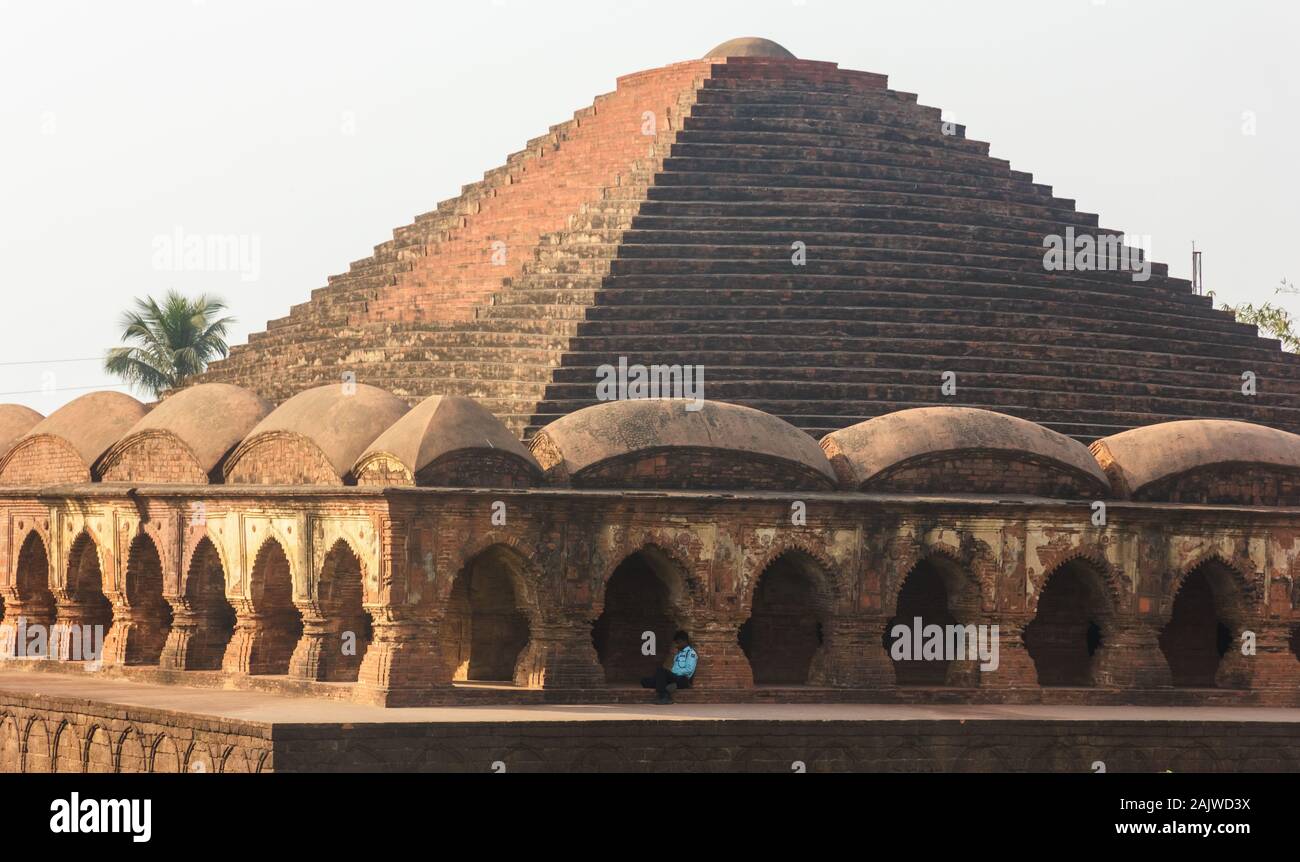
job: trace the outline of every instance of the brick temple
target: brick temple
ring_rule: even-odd
[[[0,406],[0,582],[2,670],[82,671],[70,634],[97,625],[107,634],[91,679],[264,692],[369,705],[622,703],[646,698],[635,681],[655,669],[675,628],[689,629],[702,660],[686,702],[1300,707],[1300,378],[1296,359],[1136,252],[1146,272],[1045,267],[1045,240],[1066,235],[1122,245],[1124,236],[1020,171],[879,75],[796,58],[771,41],[741,38],[696,59],[633,75],[386,242],[185,388],[150,406],[121,393],[90,393],[45,418],[19,406]],[[0,693],[0,763],[152,768],[161,736],[141,759],[122,753],[132,719]],[[918,618],[942,626],[999,627],[998,667],[968,659],[895,660],[887,633]],[[602,370],[623,365],[702,370],[703,398],[600,400]],[[177,742],[212,730],[150,717],[184,769]],[[46,656],[31,656],[24,632],[50,630]],[[240,738],[252,763],[271,749]],[[92,757],[97,732],[119,740]]]

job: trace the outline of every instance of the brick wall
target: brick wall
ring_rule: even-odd
[[[318,447],[304,438],[293,435],[277,434],[264,436],[239,453],[237,459],[228,464],[226,482],[232,484],[335,485],[343,484],[334,468]]]
[[[138,437],[127,447],[102,466],[102,481],[194,484],[207,484],[209,477],[186,446],[170,435],[159,434]]]
[[[1012,493],[1071,499],[1104,497],[1109,496],[1097,483],[1045,461],[1028,459],[1017,455],[979,454],[963,454],[958,456],[909,462],[876,475],[867,482],[861,490],[867,491],[915,493],[975,493],[979,494]]]
[[[89,468],[69,445],[61,440],[51,437],[38,437],[30,440],[12,451],[0,473],[0,484],[36,486],[88,482],[91,478]]]
[[[1149,485],[1142,489],[1135,499],[1185,503],[1284,506],[1300,506],[1300,472],[1279,468],[1245,464],[1218,465],[1212,470],[1195,470]]]
[[[830,480],[811,469],[800,468],[786,462],[737,451],[681,449],[650,451],[608,460],[581,471],[572,478],[572,486],[582,488],[680,489],[699,488],[769,490],[831,490]]]

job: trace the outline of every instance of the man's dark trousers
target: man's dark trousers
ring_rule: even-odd
[[[659,697],[666,697],[668,684],[676,684],[679,690],[691,687],[691,678],[687,676],[676,675],[661,667],[656,669],[655,676],[641,679],[642,688],[655,688]]]

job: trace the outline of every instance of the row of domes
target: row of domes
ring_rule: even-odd
[[[413,408],[384,390],[361,384],[323,386],[303,392],[275,408],[250,391],[227,384],[203,384],[180,391],[151,408],[122,393],[100,392],[83,396],[45,418],[23,406],[0,405],[0,485],[47,486],[95,481],[148,484],[400,485],[514,487],[548,484],[590,488],[713,489],[978,493],[1007,493],[1085,499],[1108,497],[1146,499],[1189,476],[1266,476],[1275,488],[1300,488],[1300,435],[1228,419],[1165,422],[1107,437],[1089,447],[1042,426],[1004,414],[965,407],[925,407],[890,413],[832,433],[819,443],[776,416],[730,403],[651,399],[609,402],[572,413],[539,430],[527,449],[495,416],[470,398],[433,395]]]

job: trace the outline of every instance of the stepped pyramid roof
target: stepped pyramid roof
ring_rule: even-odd
[[[625,76],[605,94],[409,225],[211,368],[205,380],[245,385],[276,404],[349,372],[414,404],[431,395],[472,397],[525,438],[552,421],[597,403],[598,369],[619,363],[705,366],[707,399],[762,410],[820,439],[830,432],[904,408],[949,406],[1002,411],[1085,443],[1159,422],[1200,419],[1238,420],[1300,432],[1300,362],[1150,260],[1146,281],[1130,270],[1048,269],[1044,243],[1058,236],[1122,243],[1121,232],[1004,160],[910,93],[890,88],[886,76],[795,57],[771,41],[747,38],[721,44],[705,57]],[[1242,396],[1244,371],[1257,375],[1258,395]],[[946,371],[955,375],[956,391],[942,391]]]

